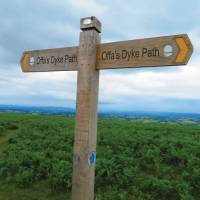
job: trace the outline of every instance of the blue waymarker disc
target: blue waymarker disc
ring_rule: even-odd
[[[88,163],[90,167],[94,165],[96,157],[95,159],[95,153],[94,152],[90,152],[89,155],[88,159]]]

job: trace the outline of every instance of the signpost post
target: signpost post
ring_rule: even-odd
[[[185,65],[191,56],[193,49],[191,42],[186,34],[145,39],[127,41],[101,44],[100,42],[101,24],[95,16],[81,19],[80,27],[82,31],[80,34],[80,41],[78,47],[71,47],[45,50],[27,51],[23,53],[21,60],[21,65],[23,72],[37,72],[60,71],[78,71],[76,114],[75,136],[74,145],[73,167],[72,190],[72,200],[94,200],[94,188],[96,149],[97,121],[98,87],[99,89],[99,70],[103,69],[118,68],[145,67],[168,66]]]

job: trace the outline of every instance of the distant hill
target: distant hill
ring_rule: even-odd
[[[75,114],[75,110],[71,108],[55,107],[36,106],[25,106],[7,105],[0,105],[0,111],[3,112],[13,112],[24,113],[47,114],[64,115],[73,115]]]
[[[163,122],[167,122],[185,124],[190,124],[194,125],[196,124],[200,124],[200,114],[188,113],[183,113],[163,112],[143,112],[135,111],[129,112],[109,111],[108,112],[99,110],[99,116],[101,117],[120,118],[124,118],[132,120],[138,120],[138,121],[142,120],[147,122],[150,121]],[[7,105],[0,105],[0,112],[8,112],[36,114],[47,115],[60,115],[71,116],[75,115],[75,109],[72,108],[58,107],[34,106],[27,106]]]

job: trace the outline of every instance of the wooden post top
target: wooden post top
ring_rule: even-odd
[[[101,33],[101,23],[95,16],[91,16],[91,17],[82,18],[80,21],[80,29],[84,31],[85,30],[89,30],[94,29],[98,32]]]

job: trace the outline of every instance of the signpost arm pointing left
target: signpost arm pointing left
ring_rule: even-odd
[[[47,49],[41,50],[27,51],[23,53],[20,63],[21,63],[21,67],[23,72],[40,72],[61,71],[77,71],[78,69],[78,47],[67,47],[63,48]]]

